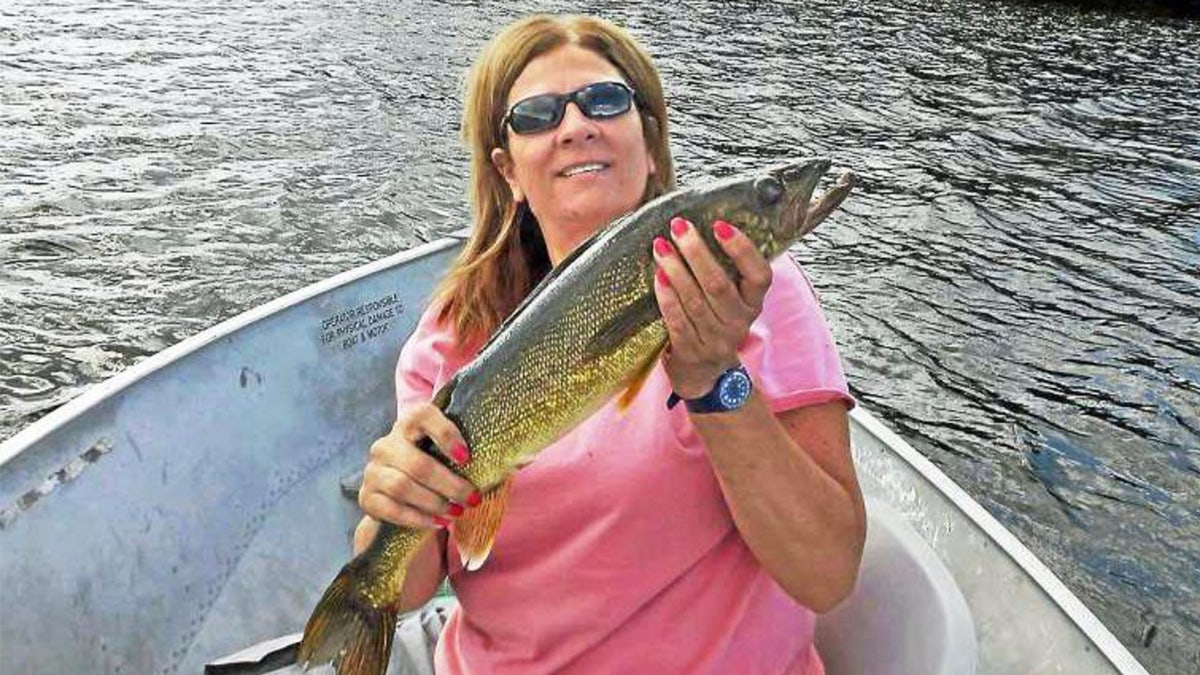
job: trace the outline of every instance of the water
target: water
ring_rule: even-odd
[[[629,26],[657,57],[667,87],[676,156],[683,184],[799,154],[827,154],[863,176],[862,188],[816,236],[793,252],[816,279],[858,398],[956,479],[1044,560],[1154,673],[1196,673],[1200,667],[1200,89],[1200,22],[998,2],[883,1],[861,6],[823,1],[803,3],[675,3],[659,9],[614,2],[552,3],[555,7],[599,13]],[[108,2],[11,0],[0,7],[0,433],[5,438],[90,385],[220,320],[319,279],[455,230],[466,223],[465,156],[456,138],[462,74],[494,27],[545,4],[347,0],[328,2]]]

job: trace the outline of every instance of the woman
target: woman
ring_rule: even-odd
[[[444,531],[409,568],[404,594],[410,609],[425,603],[448,574],[461,604],[444,628],[436,656],[438,673],[646,672],[651,673],[822,673],[812,641],[814,612],[831,609],[854,587],[865,531],[863,506],[850,455],[846,409],[852,405],[829,332],[807,281],[790,259],[769,264],[732,224],[671,222],[672,238],[655,240],[656,293],[671,342],[668,351],[627,411],[608,405],[540,454],[512,483],[507,514],[487,565],[469,573],[448,550],[444,530],[481,499],[473,486],[419,450],[415,442],[428,436],[460,464],[471,456],[456,428],[428,401],[549,269],[609,221],[675,186],[661,85],[649,58],[623,30],[594,18],[537,16],[507,27],[483,51],[469,77],[463,135],[472,152],[471,190],[476,222],[472,237],[402,352],[397,371],[399,415],[392,431],[373,445],[359,500],[366,515],[355,534],[356,550],[369,544],[381,520]],[[744,278],[737,287],[725,278],[694,228],[712,227]],[[754,381],[749,395],[721,403],[709,396],[716,384],[738,376],[742,365]],[[688,403],[667,410],[662,404],[672,392]]]

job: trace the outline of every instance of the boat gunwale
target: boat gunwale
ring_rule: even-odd
[[[849,414],[865,431],[894,453],[927,481],[965,516],[985,533],[987,537],[1029,576],[1088,638],[1111,664],[1124,675],[1149,675],[1147,670],[1083,602],[1025,545],[1007,528],[959,485],[932,462],[868,411],[859,403]]]

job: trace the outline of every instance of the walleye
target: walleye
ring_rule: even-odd
[[[656,236],[668,237],[669,220],[678,215],[700,225],[723,219],[737,225],[768,259],[777,256],[826,217],[849,194],[855,179],[851,172],[844,173],[833,188],[813,204],[812,193],[830,165],[825,159],[809,159],[662,196],[603,228],[556,266],[499,328],[478,355],[437,392],[433,402],[460,428],[473,459],[460,468],[428,441],[424,449],[484,492],[484,501],[454,522],[451,533],[468,570],[478,569],[488,556],[505,508],[509,478],[536,455],[623,390],[619,404],[627,407],[666,346],[667,336],[653,290],[655,267],[650,244]],[[344,566],[321,598],[307,624],[296,660],[303,666],[337,659],[338,675],[382,675],[387,668],[408,561],[434,532],[384,524],[370,546]],[[697,228],[730,276],[736,276],[735,264],[722,252],[709,227]]]

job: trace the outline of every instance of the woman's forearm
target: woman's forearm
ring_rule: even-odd
[[[856,580],[865,534],[865,516],[849,453],[849,439],[844,408],[840,402],[788,411],[777,417],[756,392],[741,410],[712,414],[691,414],[691,419],[704,441],[739,533],[761,564],[791,597],[815,611],[828,611],[850,593]]]

